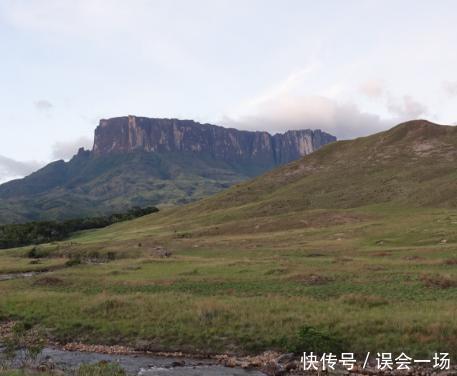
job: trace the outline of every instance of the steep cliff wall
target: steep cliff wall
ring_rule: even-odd
[[[272,166],[289,162],[314,151],[326,144],[335,141],[335,137],[319,130],[303,130],[289,131],[283,134],[277,134],[273,136],[266,132],[257,132],[243,131],[207,124],[201,124],[190,120],[162,119],[128,116],[101,120],[100,125],[96,128],[93,151],[94,155],[107,155],[113,153],[122,153],[140,150],[150,152],[181,152],[204,153],[214,158],[230,162],[242,163],[244,161]]]

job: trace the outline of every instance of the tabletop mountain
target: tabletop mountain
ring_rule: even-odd
[[[335,141],[335,137],[319,130],[296,130],[274,135],[264,132],[241,131],[208,124],[201,124],[190,120],[161,119],[130,116],[101,120],[95,131],[93,151],[80,150],[68,163],[62,160],[54,162],[25,178],[0,185],[0,223],[18,222],[97,215],[124,211],[134,206],[164,205],[185,203],[210,195],[239,182],[258,175],[275,167],[297,159],[314,151],[326,144]]]

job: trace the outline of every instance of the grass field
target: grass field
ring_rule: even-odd
[[[80,341],[99,344],[123,344],[155,350],[182,350],[196,352],[219,352],[254,353],[269,349],[285,350],[310,345],[297,335],[303,326],[312,327],[324,337],[329,334],[344,350],[359,353],[370,351],[407,352],[418,355],[439,351],[457,353],[457,209],[407,209],[385,204],[354,209],[298,211],[282,215],[255,217],[243,216],[243,210],[208,214],[180,220],[174,210],[115,225],[105,229],[80,233],[67,242],[41,246],[47,256],[39,261],[44,265],[65,265],[69,259],[78,261],[49,273],[31,278],[0,282],[0,317],[23,321],[45,329],[49,336],[62,342]],[[30,264],[26,248],[0,252],[0,272],[31,271],[40,265]],[[159,245],[173,251],[172,257],[158,258],[154,250]]]

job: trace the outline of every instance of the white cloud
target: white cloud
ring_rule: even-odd
[[[36,108],[37,109],[41,111],[47,111],[51,110],[54,106],[53,105],[50,101],[42,99],[35,101],[34,104]]]
[[[387,105],[388,110],[393,114],[397,116],[402,119],[416,119],[419,117],[427,114],[428,110],[426,106],[408,95],[406,95],[399,99],[389,97]]]
[[[62,159],[67,160],[76,154],[79,148],[83,147],[86,149],[92,149],[92,140],[87,137],[81,137],[73,141],[65,141],[57,142],[53,145],[52,150],[52,155],[53,159]]]
[[[388,112],[401,120],[411,120],[427,114],[428,110],[427,106],[417,100],[410,95],[405,95],[398,97],[392,94],[390,91],[382,81],[374,80],[364,81],[357,90],[364,96],[371,99],[378,99],[383,101]]]
[[[282,132],[295,129],[321,129],[330,133],[341,139],[346,139],[370,134],[395,125],[395,119],[384,119],[376,114],[364,111],[351,99],[342,100],[338,98],[346,98],[349,91],[344,85],[337,83],[331,85],[321,90],[319,95],[303,94],[303,89],[307,87],[308,80],[314,75],[318,74],[319,65],[314,63],[302,69],[291,73],[288,77],[258,96],[241,104],[237,110],[228,113],[222,121],[224,125],[253,130],[266,130],[270,132]],[[377,81],[368,81],[360,86],[369,97],[383,97],[386,91],[382,83]]]
[[[8,1],[3,4],[2,10],[10,23],[22,28],[37,31],[45,31],[74,34],[82,33],[86,34],[96,30],[99,31],[106,29],[121,28],[125,27],[122,23],[122,12],[128,20],[132,10],[124,2],[115,0],[108,2],[101,0],[81,0],[73,2],[54,0],[44,0],[39,2],[31,1]]]
[[[289,74],[286,78],[270,88],[260,95],[249,101],[244,105],[247,109],[264,103],[274,99],[280,97],[287,95],[299,89],[303,85],[306,80],[307,76],[316,71],[319,65],[315,62],[304,67]]]
[[[188,7],[192,9],[193,5],[184,3],[172,5],[183,11],[172,15],[172,20],[164,15],[171,16],[168,9],[170,5],[165,1],[151,2],[147,0],[124,1],[120,0],[89,0],[67,1],[56,0],[26,1],[0,1],[0,17],[15,28],[36,33],[47,38],[54,43],[61,44],[63,37],[67,43],[70,37],[73,41],[83,40],[90,45],[94,44],[106,51],[114,54],[121,49],[130,49],[136,53],[131,55],[132,59],[144,58],[148,61],[165,66],[179,66],[192,63],[195,59],[190,55],[186,53],[186,48],[177,44],[173,37],[173,28],[168,29],[171,21],[174,25],[186,23],[193,27],[194,22],[186,16],[184,8]]]
[[[374,99],[379,98],[383,96],[385,92],[385,88],[383,83],[380,81],[374,80],[370,80],[362,83],[359,87],[359,92],[365,96],[369,98]]]
[[[26,176],[40,168],[43,164],[35,161],[23,162],[19,161],[0,155],[0,184],[13,179]]]
[[[366,135],[387,129],[401,122],[418,118],[428,113],[427,107],[416,99],[409,95],[397,96],[392,94],[382,80],[371,80],[363,81],[361,85],[353,88],[340,82],[332,84],[320,91],[320,95],[302,94],[312,76],[321,73],[316,71],[317,63],[291,74],[284,80],[252,99],[246,101],[239,106],[238,111],[229,112],[222,121],[223,124],[244,129],[265,130],[272,132],[282,132],[293,129],[321,129],[330,133],[341,139],[347,139]],[[364,110],[358,104],[363,97],[376,100],[378,111],[372,112]]]
[[[445,81],[443,84],[443,87],[446,93],[449,97],[453,97],[457,96],[457,81],[452,81],[454,82],[449,81]]]
[[[354,103],[340,103],[336,100],[318,96],[287,96],[266,101],[259,105],[256,112],[235,118],[225,117],[223,124],[240,128],[257,130],[261,129],[273,132],[282,132],[293,129],[322,129],[342,139],[365,135],[384,129],[395,123],[382,119],[377,115],[363,112]]]

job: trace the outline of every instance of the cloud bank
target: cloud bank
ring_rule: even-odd
[[[59,159],[67,160],[74,156],[77,152],[79,148],[83,147],[86,149],[92,149],[92,140],[87,137],[81,137],[73,141],[65,141],[57,142],[53,145],[52,150],[52,159]]]
[[[257,96],[241,104],[237,110],[230,115],[226,115],[221,122],[225,125],[243,129],[256,130],[266,130],[273,133],[296,129],[321,129],[334,135],[339,139],[350,139],[355,137],[364,136],[384,130],[404,121],[420,118],[428,114],[428,108],[423,104],[410,95],[394,95],[382,80],[368,80],[353,86],[336,82],[330,85],[327,89],[321,90],[320,95],[302,94],[312,76],[319,73],[318,65],[312,64],[300,70],[291,73],[283,80]],[[360,107],[359,103],[367,103],[376,111],[368,111]]]
[[[336,136],[340,139],[344,139],[368,134],[382,130],[391,125],[388,121],[381,119],[378,115],[362,112],[354,103],[340,103],[336,100],[320,96],[306,96],[294,97],[290,96],[267,101],[258,106],[258,111],[254,114],[246,115],[236,118],[225,117],[222,122],[226,125],[244,129],[258,130],[264,129],[274,133],[295,129],[322,129]]]
[[[42,163],[34,161],[25,162],[19,161],[0,155],[0,184],[13,179],[23,177],[35,171],[41,167]]]
[[[45,165],[45,162],[31,161],[20,161],[0,155],[0,185],[8,181],[26,176],[37,170]],[[76,154],[79,148],[83,147],[86,149],[91,149],[92,145],[92,140],[87,137],[81,137],[76,140],[68,142],[56,142],[52,148],[52,160],[62,159],[67,160]]]

